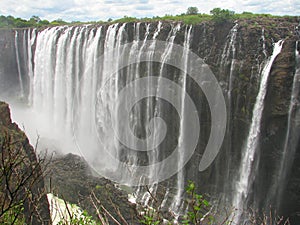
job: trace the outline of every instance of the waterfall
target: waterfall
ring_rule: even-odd
[[[54,56],[56,53],[56,40],[57,38],[56,33],[64,28],[50,28],[38,33],[36,43],[36,48],[34,58],[34,64],[33,75],[34,73],[33,79],[31,83],[32,95],[32,105],[34,109],[42,112],[49,113],[49,115],[53,115],[53,106],[54,102],[53,95],[53,81],[54,67],[56,62]]]
[[[182,117],[180,119],[180,130],[178,144],[179,151],[178,162],[178,169],[182,163],[182,161],[185,148],[184,143],[184,136],[186,135],[185,130],[185,120],[187,115],[185,115],[185,97],[187,82],[187,75],[185,72],[182,76],[182,84],[183,90],[181,98],[181,102],[182,106],[181,108],[182,112],[181,113]],[[173,211],[178,212],[181,202],[182,195],[184,191],[185,180],[184,177],[184,168],[182,168],[177,174],[177,192],[174,198],[174,200],[171,207]],[[187,71],[188,63],[188,51],[190,47],[191,36],[192,26],[186,28],[184,42],[183,46],[185,47],[183,54],[182,60],[184,71]]]
[[[154,54],[156,41],[155,41],[161,30],[162,24],[163,23],[159,22],[156,28],[152,38],[153,42],[152,43],[149,47],[148,49],[147,60],[147,76],[151,76],[153,72],[153,62],[151,62],[151,60]],[[154,103],[153,99],[148,98],[146,104],[147,109],[146,114],[146,121],[150,121],[154,114]],[[144,205],[148,205],[151,198],[150,192],[149,194],[148,191],[143,194],[141,201]],[[151,164],[155,163],[155,160],[157,160],[157,154],[154,157],[153,154],[148,154],[148,159]],[[157,172],[157,168],[153,167],[149,170],[150,176],[155,176]],[[147,26],[146,31],[144,42],[142,48],[145,47],[145,41],[146,41],[149,34],[148,33],[150,28],[151,27]],[[156,194],[152,192],[156,191],[157,185],[158,184],[154,184],[149,188],[149,192],[150,191],[154,194]],[[147,87],[147,88],[148,97],[149,96],[150,96],[151,85],[150,81]],[[152,143],[147,142],[147,146],[150,146]],[[141,192],[139,188],[137,192],[137,193]],[[154,133],[157,128],[154,127]],[[155,153],[158,153],[156,149]],[[136,195],[139,196],[138,194]]]
[[[185,185],[188,178],[193,179],[201,191],[209,193],[220,208],[232,204],[239,210],[235,222],[243,221],[243,208],[251,205],[251,199],[260,206],[268,204],[257,198],[269,190],[267,197],[271,196],[269,202],[275,200],[279,209],[286,193],[288,180],[290,173],[293,159],[296,155],[299,132],[299,105],[300,59],[299,52],[295,51],[297,62],[290,99],[272,99],[268,104],[275,102],[289,107],[287,116],[282,116],[285,111],[284,107],[277,107],[281,117],[270,123],[270,133],[261,134],[264,115],[267,87],[277,91],[277,82],[286,81],[278,90],[286,94],[291,76],[275,76],[274,83],[268,84],[269,75],[276,56],[280,53],[283,41],[274,44],[273,55],[267,58],[268,44],[271,38],[277,36],[274,29],[269,30],[262,28],[258,30],[237,23],[230,27],[215,26],[211,23],[203,23],[191,26],[167,21],[163,22],[147,22],[51,27],[40,29],[17,30],[10,34],[15,40],[4,47],[12,48],[13,64],[15,69],[3,68],[3,72],[9,74],[8,84],[15,83],[13,90],[20,90],[18,94],[29,100],[26,109],[29,115],[26,121],[17,121],[25,127],[34,146],[37,133],[45,146],[49,143],[57,149],[83,155],[90,165],[102,176],[125,185],[137,186],[135,194],[139,203],[154,207],[156,203],[149,193],[144,191],[146,183],[153,195],[157,197],[161,208],[172,211],[177,216],[183,212],[186,206],[183,202]],[[286,131],[278,142],[283,144],[273,151],[279,163],[270,165],[266,171],[260,156],[262,146],[258,145],[265,139],[267,149],[271,148],[270,140],[283,132],[275,129],[282,124],[286,117]],[[224,121],[226,125],[226,142],[222,146],[222,153],[213,166],[211,163],[216,154],[213,148],[214,143],[222,144],[223,135],[209,135],[222,132]],[[197,136],[196,151],[192,153],[193,160],[187,160],[189,136]],[[223,104],[220,93],[226,93],[227,110],[219,110],[227,119],[213,113],[216,105]],[[201,135],[193,135],[191,116],[198,115],[198,122],[202,123]],[[283,67],[278,66],[275,71],[292,68],[292,60],[287,59]],[[215,82],[205,75],[210,68],[220,80]],[[194,99],[197,108],[191,110],[188,102],[190,97]],[[145,86],[140,87],[136,81],[150,77]],[[172,92],[173,86],[165,83],[167,79],[182,89]],[[128,86],[131,92],[129,96],[123,98],[121,93]],[[194,62],[191,52],[206,57],[203,61],[199,56]],[[246,125],[254,102],[251,124]],[[132,99],[136,99],[144,93],[147,95],[130,105]],[[205,166],[197,169],[197,162],[207,162]],[[265,172],[272,172],[272,177],[264,180]],[[214,83],[220,84],[223,90],[216,90]],[[263,156],[269,159],[274,155],[267,152]],[[171,167],[176,171],[170,175],[166,173]],[[287,44],[285,50],[290,51],[292,44]],[[123,115],[122,108],[126,108],[128,115]],[[163,140],[165,125],[168,132]],[[237,147],[241,142],[245,142],[241,149]],[[207,97],[208,90],[212,91],[212,96]],[[241,140],[247,131],[247,140]],[[289,31],[282,29],[280,36]],[[257,96],[251,96],[257,88]],[[124,139],[118,137],[118,133],[123,134]],[[195,80],[191,74],[198,73]],[[128,126],[123,122],[128,118]],[[256,187],[263,188],[258,193]],[[177,44],[183,45],[179,50]],[[242,41],[241,35],[246,35]]]
[[[149,76],[153,73],[152,66],[153,66],[151,60],[153,56],[155,47],[155,43],[154,41],[152,46],[150,46],[150,51],[148,52],[147,59],[148,60],[147,65],[147,75]],[[146,121],[150,121],[152,116],[153,116],[153,102],[151,99],[147,99],[146,108],[147,106],[146,113]],[[151,198],[150,192],[149,194],[148,191],[143,194],[141,198],[141,202],[145,205],[148,205]],[[149,23],[146,27],[146,31],[143,43],[141,49],[143,49],[146,47],[145,44],[147,40],[149,33],[150,25],[149,27]],[[152,39],[155,40],[160,31],[161,27],[161,22],[159,22],[155,32]],[[148,158],[151,163],[155,162],[156,158],[151,156],[153,155],[149,154],[148,153]],[[154,176],[156,173],[156,168],[152,168],[149,172],[150,176]],[[155,183],[150,187],[149,191],[154,194],[154,189],[157,187]],[[149,96],[150,94],[151,84],[149,83],[147,87],[147,92]],[[141,56],[142,50],[141,52],[140,50],[138,57],[139,59]],[[150,146],[152,143],[147,142],[147,146]],[[140,64],[137,64],[137,70],[139,65]],[[138,188],[137,194],[140,190]]]
[[[289,107],[287,125],[287,130],[285,138],[283,150],[281,160],[278,168],[277,175],[277,180],[273,183],[276,184],[275,193],[277,208],[279,208],[282,197],[283,192],[286,186],[287,178],[293,164],[299,138],[298,134],[299,130],[299,120],[300,116],[299,111],[299,107],[300,101],[299,103],[300,80],[300,55],[298,49],[298,42],[297,40],[295,49],[296,67],[291,94],[291,98]]]
[[[103,170],[109,179],[126,184],[144,184],[147,179],[152,181],[149,187],[154,196],[157,192],[162,173],[165,179],[172,178],[167,181],[170,185],[164,195],[163,204],[178,214],[182,209],[182,196],[184,191],[185,179],[184,166],[193,154],[199,137],[197,128],[199,121],[197,109],[191,103],[187,85],[187,74],[198,72],[203,72],[203,80],[201,84],[205,92],[209,87],[216,88],[211,83],[218,83],[209,79],[208,66],[203,64],[202,60],[191,53],[192,36],[193,26],[184,26],[180,23],[172,23],[168,25],[158,22],[154,28],[152,23],[116,24],[101,26],[69,26],[49,27],[42,30],[28,30],[22,42],[26,56],[19,64],[21,69],[25,61],[29,83],[28,109],[30,125],[25,123],[26,129],[33,145],[37,134],[45,141],[45,145],[50,144],[64,153],[71,152],[83,155],[96,172],[102,175]],[[147,93],[147,97],[128,110],[129,127],[122,123],[125,117],[120,111],[121,106],[114,103],[122,100],[121,92],[127,85],[131,87],[132,95],[124,100],[125,107],[130,107],[131,98],[136,98],[143,93]],[[138,189],[137,192],[145,204],[149,205],[153,203],[151,196],[142,189]],[[133,82],[146,77],[151,77],[146,86],[142,88]],[[137,151],[141,145],[138,138],[147,140],[141,146],[151,150],[144,152]],[[164,140],[167,125],[171,133],[169,139]],[[114,129],[125,136],[125,144],[119,138]],[[141,174],[139,166],[149,165]],[[164,173],[170,169],[174,169],[171,175]],[[176,45],[177,41],[182,42],[183,48]],[[195,137],[189,139],[190,133],[195,133]],[[161,123],[165,118],[168,123]],[[124,171],[125,175],[121,174],[120,170]],[[165,82],[170,79],[171,84]],[[194,148],[189,147],[191,142]]]
[[[36,38],[36,49],[34,57],[33,79],[31,83],[32,87],[32,109],[40,115],[42,121],[52,121],[45,125],[45,131],[40,131],[42,136],[61,140],[62,144],[69,144],[74,137],[79,150],[87,148],[88,152],[81,152],[96,170],[102,169],[113,172],[124,168],[124,162],[130,165],[138,165],[140,159],[137,152],[124,147],[114,135],[114,123],[124,135],[127,143],[135,149],[139,147],[136,139],[126,133],[126,127],[119,122],[122,117],[114,104],[119,98],[119,90],[128,83],[145,76],[151,76],[152,71],[158,71],[157,80],[165,79],[168,61],[173,55],[178,53],[173,51],[173,45],[177,34],[181,27],[180,24],[173,24],[169,32],[164,47],[161,51],[159,68],[155,68],[152,59],[156,50],[156,41],[163,24],[159,22],[153,35],[151,45],[146,44],[150,37],[150,25],[145,24],[145,33],[141,33],[141,23],[134,24],[134,31],[133,40],[129,48],[122,45],[127,42],[126,28],[127,24],[114,24],[107,27],[91,27],[87,26],[77,27],[57,27],[49,28],[37,33],[36,36],[32,35],[31,39]],[[136,104],[130,114],[131,129],[135,132],[140,132],[141,127],[146,127],[150,120],[154,117],[164,116],[164,105],[157,100],[148,99],[143,103]],[[176,100],[181,103],[180,114],[181,114],[178,139],[179,151],[177,157],[178,167],[183,164],[185,131],[185,108],[186,74],[181,73],[178,83],[182,85],[182,91]],[[147,147],[155,146],[155,150],[147,152],[147,160],[150,165],[148,173],[152,180],[159,176],[161,168],[157,168],[155,163],[159,161],[161,148],[155,145],[161,135],[162,129],[160,123],[154,123],[153,131],[154,135],[152,142],[147,142]],[[184,42],[184,51],[181,56],[182,69],[188,70],[189,65],[188,54],[191,41],[192,25],[185,29]],[[184,188],[184,173],[182,169],[177,175],[176,193],[172,205],[174,211],[179,209]],[[144,75],[140,75],[143,64],[132,64],[123,69],[121,65],[126,64],[127,61],[138,61],[142,58],[146,58],[145,68],[149,68]],[[137,86],[132,87],[134,98],[140,95],[141,88]],[[158,95],[164,91],[165,87],[158,82],[156,91]],[[142,198],[145,204],[150,204],[150,195],[146,193]],[[149,186],[154,195],[158,187],[155,183]],[[143,179],[133,175],[138,171],[128,171],[133,179]],[[154,89],[149,82],[148,90]],[[121,181],[130,183],[129,179]],[[125,178],[115,177],[120,180]],[[145,50],[146,56],[142,55]],[[140,119],[145,117],[144,122]],[[121,160],[112,160],[112,158]]]
[[[265,30],[266,29],[262,28],[262,33],[261,37],[262,43],[263,53],[266,58],[267,56],[266,46],[265,39]]]
[[[233,82],[234,78],[233,77],[233,73],[235,68],[236,54],[236,40],[238,24],[235,24],[233,28],[232,28],[230,32],[231,34],[229,45],[226,53],[226,57],[228,60],[230,51],[231,49],[232,57],[232,58],[230,66],[229,80],[228,97],[228,98],[231,103],[232,98],[231,97],[233,86]],[[229,108],[231,111],[231,105],[230,103]]]
[[[243,151],[242,156],[240,167],[237,180],[235,186],[235,191],[232,203],[234,207],[236,207],[239,213],[233,218],[236,224],[239,224],[240,218],[243,212],[244,207],[248,197],[249,189],[252,184],[253,180],[253,174],[255,174],[255,171],[253,171],[253,165],[255,158],[255,154],[257,150],[260,136],[261,120],[264,108],[264,101],[267,89],[268,77],[273,63],[276,57],[281,51],[283,41],[279,41],[275,43],[273,53],[266,63],[262,72],[259,90],[254,107],[252,117],[252,121],[250,127],[249,133],[247,139],[246,144]]]
[[[227,40],[225,44],[224,48],[222,52],[220,64],[222,72],[226,74],[227,91],[227,107],[228,111],[227,116],[227,125],[226,129],[227,137],[227,146],[228,154],[230,154],[232,147],[233,121],[232,119],[234,115],[235,111],[233,108],[233,104],[232,93],[234,82],[234,72],[236,68],[236,55],[237,53],[236,42],[238,27],[238,23],[236,23],[231,29],[227,36]],[[230,179],[230,173],[231,161],[228,159],[226,172],[224,180]],[[220,177],[216,182],[223,186],[223,192],[227,194],[229,188],[227,187],[227,183],[224,183],[224,181],[220,181]],[[227,67],[229,67],[229,72],[227,68]]]
[[[27,38],[27,60],[28,58],[27,65],[28,71],[29,85],[28,102],[29,105],[32,105],[32,99],[33,89],[32,91],[33,86],[32,83],[34,78],[33,75],[33,66],[32,61],[33,63],[33,57],[32,48],[36,39],[36,29],[31,30],[33,31],[29,30],[28,29]]]
[[[161,84],[160,79],[162,79],[164,75],[165,64],[169,57],[171,57],[173,45],[177,33],[180,29],[180,24],[175,25],[177,26],[172,26],[171,30],[169,31],[168,36],[166,40],[166,45],[161,56],[160,62],[161,62],[160,68],[159,71],[158,80],[159,80],[156,92],[156,96],[159,96],[158,94],[162,92],[162,90],[166,87],[163,87],[159,84]],[[159,146],[158,147],[154,149],[153,154],[148,154],[149,162],[154,165],[155,162],[157,162],[159,158],[158,152],[161,150]],[[160,103],[159,105],[158,98],[156,97],[154,107],[153,116],[155,117],[159,117],[161,116],[163,107],[162,107]],[[162,131],[161,125],[159,124],[154,126],[153,131],[155,135],[153,142],[151,145],[158,142],[158,141],[157,137],[161,136],[160,132]],[[159,172],[160,168],[156,168],[155,166],[153,166],[149,172],[151,177],[157,177]],[[151,197],[149,193],[145,193],[142,199],[147,205]],[[152,194],[155,194],[157,190],[157,185],[155,182],[149,189]],[[159,23],[156,32],[154,33],[153,40],[155,40],[160,31],[161,27],[161,23]],[[153,42],[153,44],[150,48],[149,54],[148,57],[149,57],[153,56],[152,52],[152,48],[154,50],[155,46],[155,42]]]
[[[18,74],[20,89],[20,97],[23,98],[24,96],[24,88],[22,74],[20,60],[19,52],[18,35],[18,31],[15,31],[15,48],[16,58]]]
[[[101,35],[101,27],[92,29],[85,26],[81,27],[55,27],[46,29],[37,33],[33,32],[28,48],[31,48],[32,44],[36,41],[36,48],[34,56],[34,62],[33,75],[28,74],[31,78],[31,87],[32,109],[37,115],[36,119],[40,121],[39,132],[41,136],[56,140],[67,149],[75,149],[72,136],[74,131],[78,137],[90,135],[93,131],[94,120],[93,120],[96,91],[97,78],[99,70],[99,65],[97,61],[99,44],[99,40]],[[71,122],[76,119],[77,124]],[[45,121],[51,121],[50,123]]]

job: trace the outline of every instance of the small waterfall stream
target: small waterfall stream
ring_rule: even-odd
[[[227,36],[227,40],[223,49],[220,62],[220,65],[222,73],[229,74],[225,77],[227,86],[226,89],[227,111],[227,123],[226,132],[227,138],[226,142],[228,154],[229,154],[233,147],[232,139],[234,122],[233,119],[235,111],[233,107],[233,102],[234,100],[232,96],[233,91],[234,87],[234,81],[236,78],[235,69],[236,71],[237,52],[238,54],[237,47],[237,40],[238,28],[239,26],[237,22],[230,30],[229,34]],[[226,166],[227,167],[225,177],[224,179],[230,179],[230,168],[232,163],[229,159]],[[231,187],[228,187],[227,184],[224,184],[224,181],[219,178],[218,183],[223,186],[223,193],[227,193]],[[220,198],[224,198],[228,200],[228,196],[227,195]]]
[[[187,74],[183,74],[182,81],[183,93],[182,91],[181,102],[182,106],[181,107],[182,113],[181,111],[182,118],[180,118],[180,134],[178,142],[179,153],[178,160],[178,168],[183,163],[182,160],[184,157],[181,156],[181,154],[186,154],[184,153],[185,149],[184,136],[187,135],[185,131],[185,125],[186,125],[185,121],[187,116],[185,113],[185,97],[187,82]],[[182,202],[182,196],[184,191],[185,185],[185,181],[184,168],[182,168],[177,174],[177,193],[171,206],[174,212],[179,211],[180,205]],[[187,71],[188,63],[188,51],[190,47],[191,36],[192,26],[188,27],[186,27],[184,40],[184,44],[185,50],[183,54],[182,60],[184,71]]]
[[[23,80],[21,72],[21,68],[19,52],[19,45],[18,41],[19,43],[18,36],[18,31],[16,31],[15,34],[15,43],[16,57],[18,73],[19,82],[20,86],[20,97],[22,98],[24,97],[24,93]]]
[[[231,109],[231,104],[232,98],[231,98],[233,86],[234,76],[233,78],[233,73],[235,69],[236,57],[236,40],[237,34],[238,24],[235,24],[233,28],[231,29],[230,34],[231,35],[227,50],[225,55],[228,60],[230,53],[232,54],[232,57],[230,65],[229,82],[228,95],[228,99],[230,103],[229,107],[227,108]]]
[[[299,123],[300,113],[299,109],[300,105],[299,99],[300,89],[300,55],[298,50],[298,46],[299,42],[297,40],[295,49],[296,67],[291,94],[291,98],[289,107],[287,125],[287,130],[281,159],[280,164],[278,168],[277,175],[277,180],[273,183],[276,184],[276,188],[274,188],[276,195],[276,199],[277,207],[278,209],[282,200],[282,195],[286,185],[287,178],[293,164],[294,158],[296,151],[296,147],[298,143],[299,139],[298,132],[300,128]]]
[[[232,202],[233,206],[237,208],[238,212],[237,216],[234,217],[235,224],[238,224],[248,197],[249,189],[252,183],[253,175],[256,171],[253,171],[253,166],[255,158],[255,154],[258,147],[260,135],[260,131],[261,121],[262,116],[264,107],[264,101],[267,89],[268,79],[269,74],[273,63],[278,54],[281,52],[283,41],[278,41],[280,42],[275,43],[273,53],[266,63],[262,72],[259,90],[254,107],[253,111],[252,120],[249,132],[242,156],[240,167],[236,184],[236,188],[234,197]]]

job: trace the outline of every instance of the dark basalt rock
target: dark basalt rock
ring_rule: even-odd
[[[12,30],[1,29],[0,42],[0,59],[1,57],[0,64],[0,93],[1,95],[10,96],[10,95],[18,93],[18,86],[14,85],[19,82],[18,81],[18,73],[16,60],[14,60],[16,57],[16,52],[14,42],[14,31]]]
[[[9,151],[18,151],[18,156],[17,161],[22,159],[22,163],[18,163],[16,167],[11,167],[21,172],[25,177],[32,172],[32,175],[26,180],[17,193],[15,201],[19,201],[16,199],[23,196],[29,196],[24,203],[24,211],[26,224],[38,225],[43,224],[51,224],[49,206],[45,190],[42,170],[39,164],[37,164],[37,160],[34,149],[30,144],[24,132],[20,130],[16,124],[12,122],[9,108],[7,103],[0,102],[0,136],[1,142],[5,139],[9,138],[12,142]],[[11,186],[15,182],[20,182],[16,177],[11,177]],[[3,149],[1,145],[1,151],[7,151],[7,149]],[[4,190],[4,186],[0,189]]]
[[[88,214],[93,216],[96,221],[98,219],[96,211],[90,199],[92,190],[100,201],[100,204],[95,202],[99,209],[102,204],[122,225],[122,220],[118,214],[117,210],[119,210],[121,214],[129,224],[139,224],[138,213],[137,213],[135,204],[130,203],[127,199],[127,193],[117,188],[114,183],[94,173],[87,163],[84,158],[73,154],[68,154],[66,155],[60,155],[53,158],[48,166],[49,172],[46,178],[48,186],[52,193],[56,194],[59,197],[71,203],[76,204],[88,212]],[[115,224],[109,216],[108,218],[110,224]],[[51,181],[51,187],[49,186]]]

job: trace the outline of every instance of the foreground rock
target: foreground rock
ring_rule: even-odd
[[[13,223],[14,217],[11,213],[18,214],[18,221],[23,221],[27,224],[39,225],[42,224],[51,224],[50,218],[49,207],[45,191],[42,170],[33,148],[30,144],[26,136],[11,119],[9,107],[6,103],[0,102],[0,154],[1,160],[0,164],[1,168],[0,175],[1,184],[0,201],[1,212],[0,223],[5,224]],[[24,207],[24,216],[23,214],[22,207]]]
[[[115,187],[114,183],[104,178],[94,176],[92,170],[84,159],[78,155],[70,154],[53,157],[48,167],[49,172],[46,178],[48,187],[54,194],[68,202],[78,205],[96,220],[98,220],[96,209],[91,199],[92,198],[99,211],[106,215],[110,224],[116,224],[111,217],[104,212],[105,208],[120,224],[125,224],[124,220],[129,224],[139,224],[138,215],[134,204],[130,203],[127,198],[127,193]],[[92,192],[94,193],[98,200],[98,201],[93,197]]]

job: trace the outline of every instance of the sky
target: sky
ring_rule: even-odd
[[[210,9],[217,8],[228,9],[240,13],[246,11],[256,13],[267,13],[275,15],[293,15],[300,16],[300,0],[229,0],[225,1],[213,0],[0,0],[0,14],[6,16],[10,15],[21,18],[28,19],[33,15],[39,16],[42,19],[46,19],[50,21],[57,19],[62,19],[69,22],[74,21],[97,21],[101,20],[105,21],[110,18],[114,19],[121,18],[125,16],[130,16],[140,18],[147,17],[182,14],[186,12],[188,7],[192,6],[198,8],[200,13],[209,13]]]

